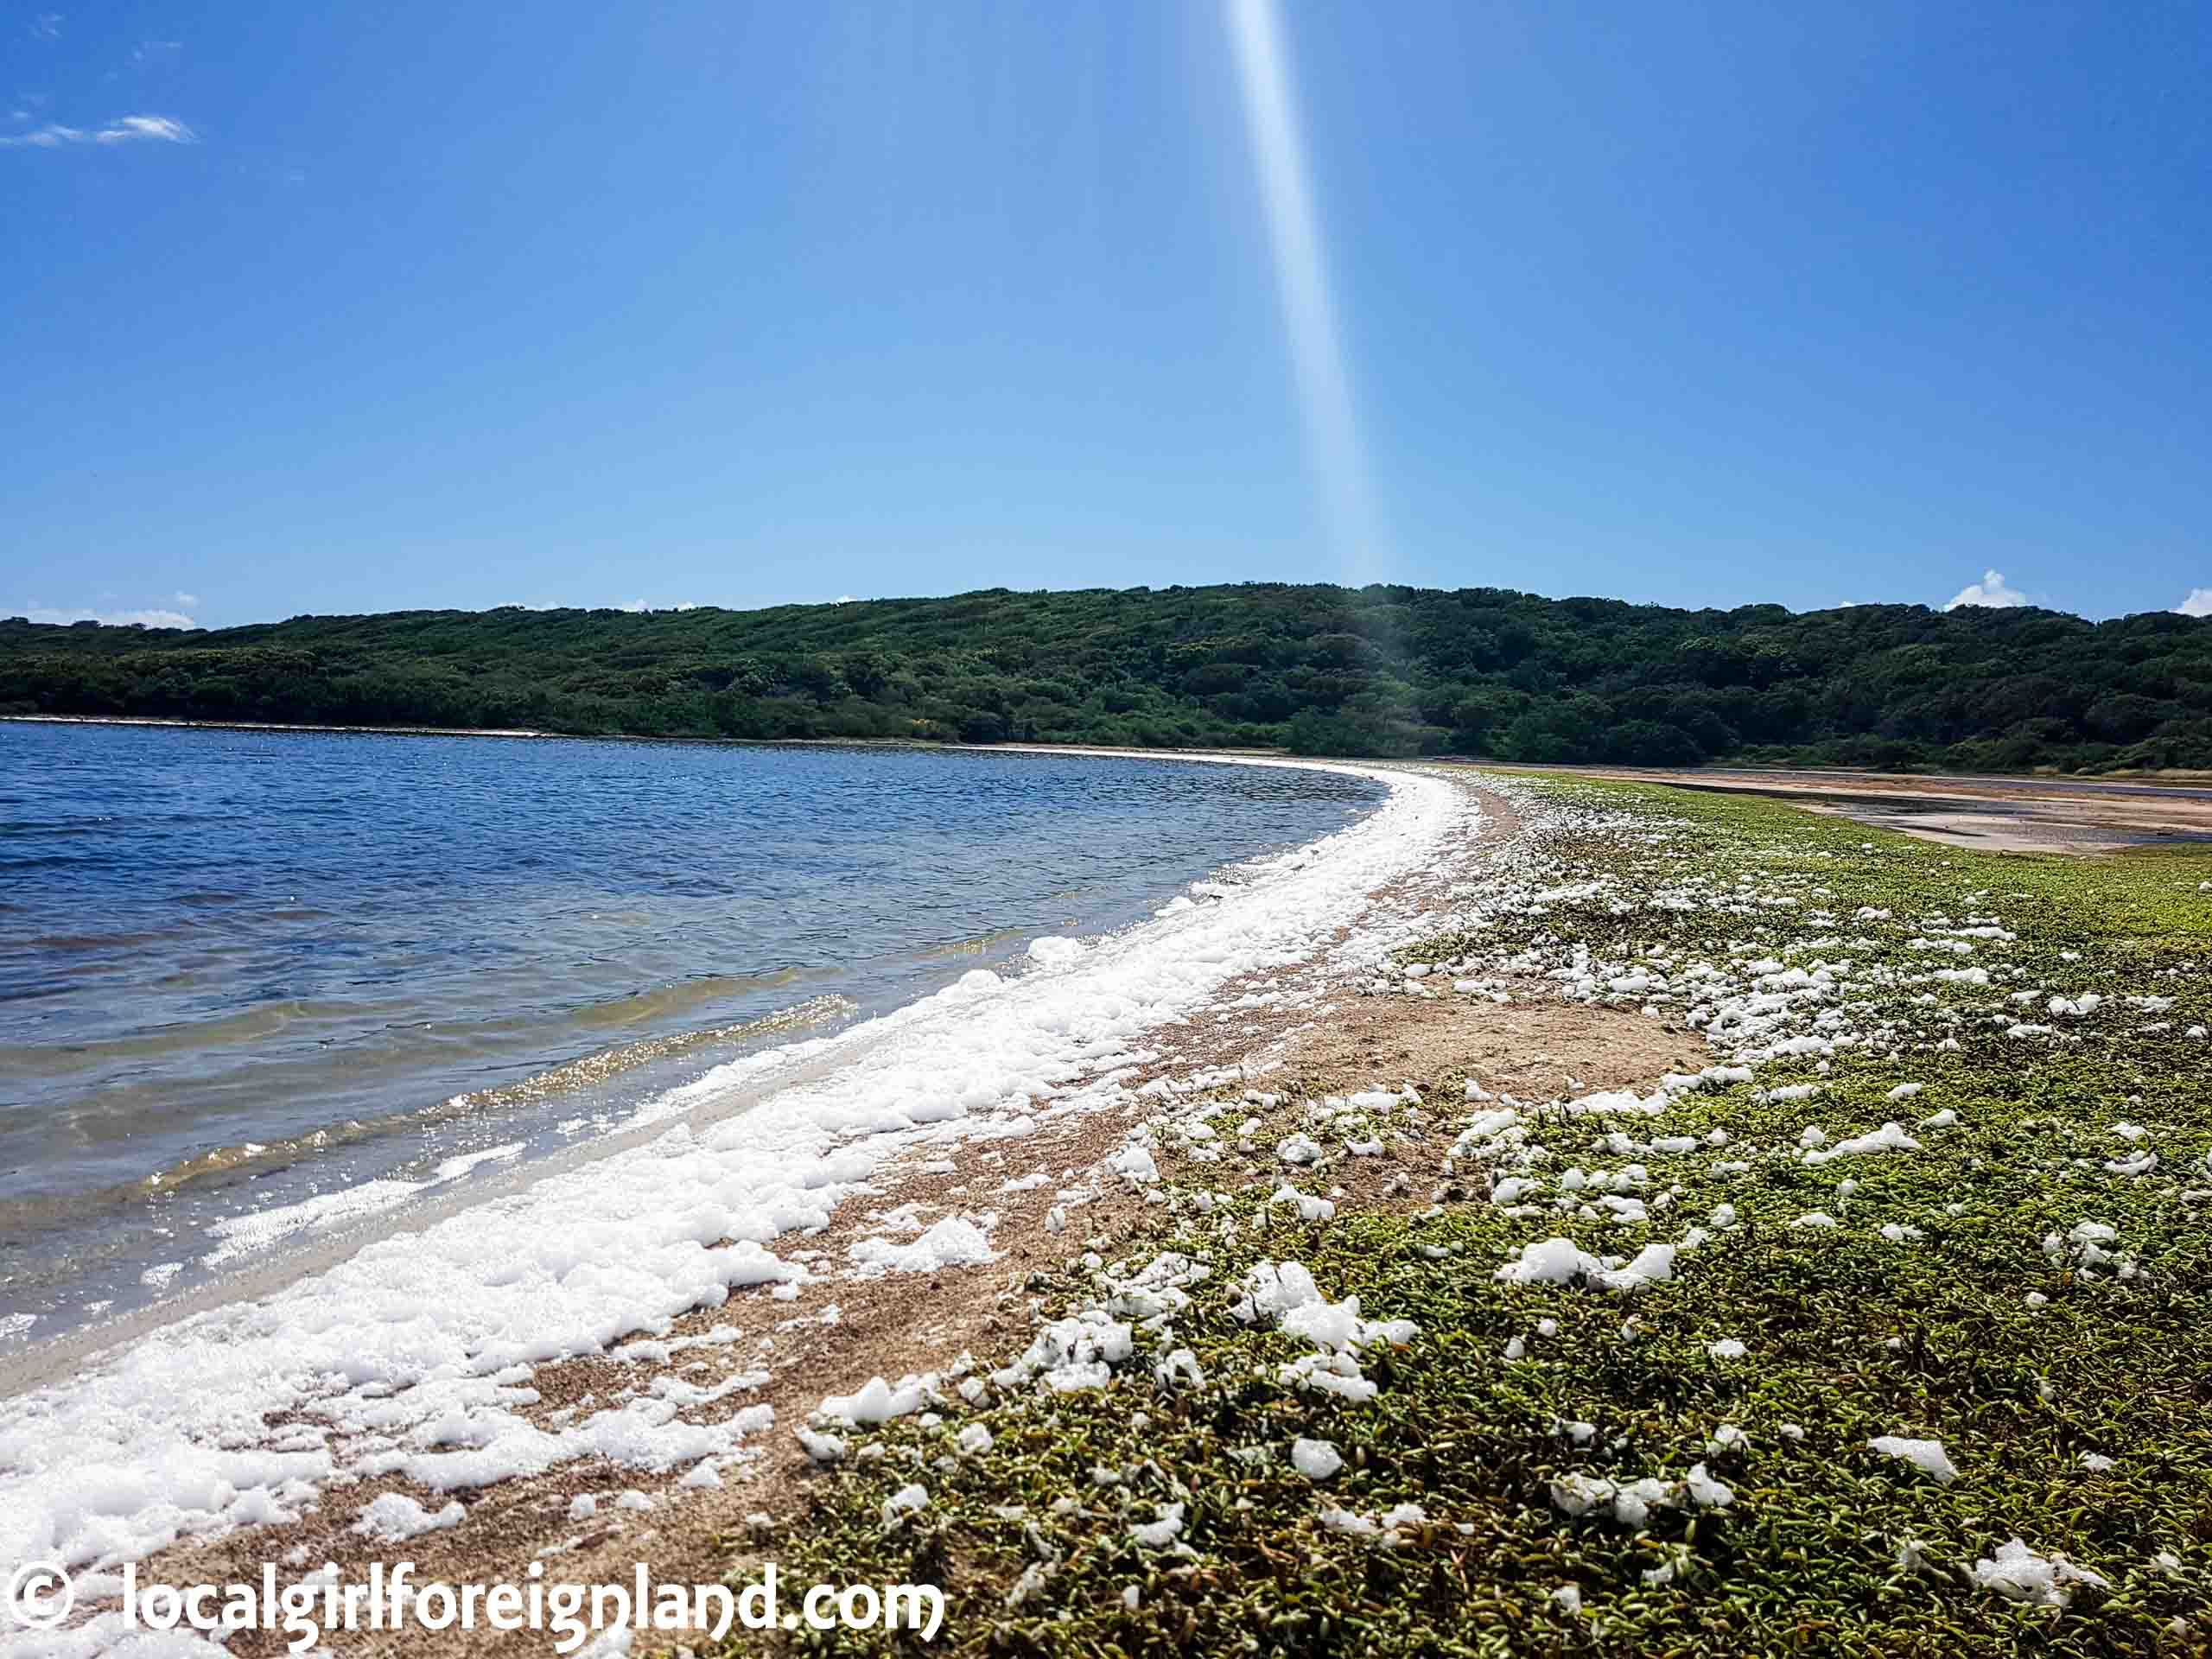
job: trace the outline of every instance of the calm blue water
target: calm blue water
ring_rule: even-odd
[[[1327,834],[1379,798],[1365,782],[1310,772],[1071,756],[244,732],[0,722],[0,1343],[29,1341],[207,1278],[207,1243],[236,1217],[382,1179],[421,1181],[484,1152],[487,1169],[620,1124],[640,1103],[743,1052],[885,1009],[1017,952],[1039,932],[1098,932],[1136,919],[1215,867]]]

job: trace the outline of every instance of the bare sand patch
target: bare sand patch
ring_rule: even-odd
[[[1768,796],[1813,810],[1902,832],[1942,844],[2001,851],[2083,854],[2154,844],[2212,839],[2212,788],[2180,784],[2058,778],[1995,778],[1793,770],[1686,771],[1625,767],[1524,767],[1484,764],[1487,769],[1641,782],[1694,791]]]

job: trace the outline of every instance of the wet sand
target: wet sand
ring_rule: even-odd
[[[2026,853],[2088,854],[2164,843],[2212,840],[2212,785],[2083,779],[1957,776],[1792,770],[1518,766],[1484,762],[1485,771],[1564,775],[1651,783],[1682,789],[1763,796],[1943,844]]]

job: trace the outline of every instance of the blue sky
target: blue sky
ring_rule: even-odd
[[[0,13],[0,613],[188,614],[211,626],[315,612],[500,604],[757,604],[969,589],[1351,577],[1702,605],[2026,598],[2094,616],[2175,606],[2212,577],[2212,12],[2196,2],[2060,4],[1282,4],[1274,39],[1293,91],[1274,102],[1233,10],[1209,0],[896,4],[195,5],[36,0]]]

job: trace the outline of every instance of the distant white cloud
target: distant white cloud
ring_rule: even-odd
[[[652,607],[649,602],[642,599],[639,599],[621,604],[615,607],[621,611],[632,613],[641,613],[650,612]]]
[[[190,127],[171,117],[136,113],[122,117],[105,126],[92,130],[52,122],[26,132],[0,136],[0,147],[23,147],[49,149],[86,143],[109,145],[148,141],[181,144],[196,143],[197,137]]]
[[[1980,581],[1968,584],[1942,607],[1946,611],[1964,607],[2009,608],[2026,606],[2031,602],[2025,594],[2010,587],[2003,575],[1994,569],[1986,570]]]
[[[178,591],[172,595],[173,601],[180,609],[189,611],[197,609],[200,602],[197,595],[187,592]]]
[[[196,135],[184,124],[170,117],[143,114],[125,116],[94,134],[95,142],[108,143],[142,139],[178,143],[189,143],[196,141]]]
[[[59,40],[64,15],[58,12],[44,12],[35,15],[29,27],[32,38],[48,41]]]
[[[2172,609],[2174,613],[2191,617],[2212,616],[2212,588],[2196,587]]]
[[[64,626],[80,621],[93,621],[114,626],[137,625],[150,628],[197,629],[200,625],[192,617],[176,610],[159,609],[99,612],[85,609],[66,610],[33,606],[23,613],[30,622]]]
[[[677,612],[685,612],[701,608],[697,601],[686,601],[675,603],[671,608]]]

